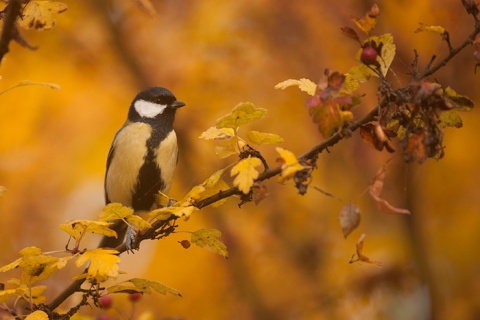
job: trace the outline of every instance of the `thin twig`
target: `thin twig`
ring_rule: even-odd
[[[480,32],[480,23],[476,23],[474,31],[472,32],[462,44],[455,48],[451,49],[449,54],[435,65],[432,67],[433,58],[429,65],[424,72],[419,78],[420,80],[425,78],[437,72],[440,68],[444,67],[447,63],[467,46],[472,44],[476,37]]]

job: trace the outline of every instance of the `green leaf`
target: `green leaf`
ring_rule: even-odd
[[[207,246],[213,251],[218,254],[219,254],[225,258],[228,258],[228,254],[227,249],[225,244],[218,239],[221,237],[221,232],[215,229],[201,229],[192,233],[191,239],[191,243],[203,248],[203,247]]]
[[[266,115],[267,109],[257,108],[251,103],[247,102],[245,103],[240,103],[234,108],[230,114],[218,119],[215,125],[218,128],[230,128],[235,129],[241,126],[254,121],[258,120],[262,118]]]

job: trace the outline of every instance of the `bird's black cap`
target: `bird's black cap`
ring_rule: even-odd
[[[152,87],[141,91],[138,93],[134,100],[135,101],[139,100],[143,100],[151,102],[158,104],[164,104],[175,108],[179,108],[186,105],[184,103],[176,100],[176,98],[171,91],[165,88],[161,87]]]

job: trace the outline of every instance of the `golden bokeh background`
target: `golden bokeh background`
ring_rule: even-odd
[[[345,72],[354,65],[358,44],[340,34],[340,26],[353,26],[350,15],[362,16],[373,3],[367,1],[289,0],[201,1],[152,1],[158,14],[151,18],[133,1],[64,1],[70,8],[57,17],[57,26],[49,32],[21,31],[27,40],[40,48],[33,52],[13,42],[0,70],[2,90],[24,80],[57,83],[62,90],[31,86],[17,88],[0,95],[0,184],[8,189],[0,198],[1,266],[17,259],[19,249],[34,245],[45,251],[62,250],[69,237],[57,227],[66,220],[95,218],[103,206],[103,177],[108,149],[116,130],[122,125],[134,94],[148,86],[166,86],[188,106],[178,111],[175,125],[180,145],[180,159],[170,197],[179,198],[214,172],[235,160],[216,158],[213,144],[197,137],[238,103],[246,100],[269,110],[266,118],[240,130],[245,135],[248,129],[279,134],[286,140],[281,146],[299,155],[323,140],[303,106],[307,95],[295,89],[275,90],[273,85],[290,78],[321,79],[325,68]],[[176,242],[190,237],[181,232],[161,241],[144,245],[138,254],[125,256],[120,268],[128,273],[120,279],[141,276],[160,281],[183,292],[183,298],[153,294],[137,303],[135,316],[151,311],[154,319],[471,319],[480,318],[480,263],[477,250],[480,243],[480,172],[478,168],[480,149],[476,145],[480,120],[477,110],[462,114],[464,128],[445,131],[445,158],[406,166],[398,157],[388,168],[384,196],[396,205],[410,208],[411,217],[382,214],[365,191],[376,171],[391,155],[370,149],[356,134],[320,154],[312,185],[360,206],[363,223],[345,241],[337,219],[343,204],[311,188],[305,196],[299,196],[293,185],[269,181],[270,196],[257,206],[250,202],[239,208],[237,198],[218,208],[206,208],[180,224],[178,231],[194,231],[201,228],[221,229],[230,256],[228,260],[192,245],[187,251]],[[392,33],[398,50],[390,78],[395,87],[407,84],[414,48],[419,52],[421,66],[425,66],[433,53],[441,58],[449,52],[438,34],[414,33],[419,22],[442,25],[449,31],[453,46],[460,44],[473,27],[473,19],[467,15],[459,0],[381,0],[376,34]],[[469,47],[432,78],[479,103],[479,78],[474,72],[473,48]],[[348,263],[360,234],[366,233],[365,254],[382,263],[384,267]],[[362,105],[354,110],[357,120],[376,105],[376,78],[359,88],[365,95]],[[72,267],[46,281],[50,300],[81,270]],[[120,295],[114,297],[115,310],[104,311],[114,318],[130,315],[130,305]],[[272,147],[262,145],[259,149],[273,167],[278,156]],[[98,239],[91,235],[84,245],[95,244]],[[98,310],[84,309],[83,315],[99,314]],[[0,274],[2,283],[13,275]]]

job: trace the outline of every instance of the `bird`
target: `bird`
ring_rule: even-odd
[[[186,105],[184,102],[178,101],[171,91],[162,87],[152,87],[141,91],[137,94],[131,103],[126,121],[116,133],[108,153],[104,183],[105,197],[105,203],[119,203],[134,210],[135,214],[155,209],[157,206],[155,202],[155,193],[161,192],[167,195],[171,186],[178,159],[178,149],[176,133],[173,129],[176,110]],[[97,247],[102,248],[115,248],[124,242],[125,234],[127,234],[125,241],[128,251],[138,247],[132,232],[123,221],[117,220],[109,227],[117,232],[117,238],[105,236]]]

